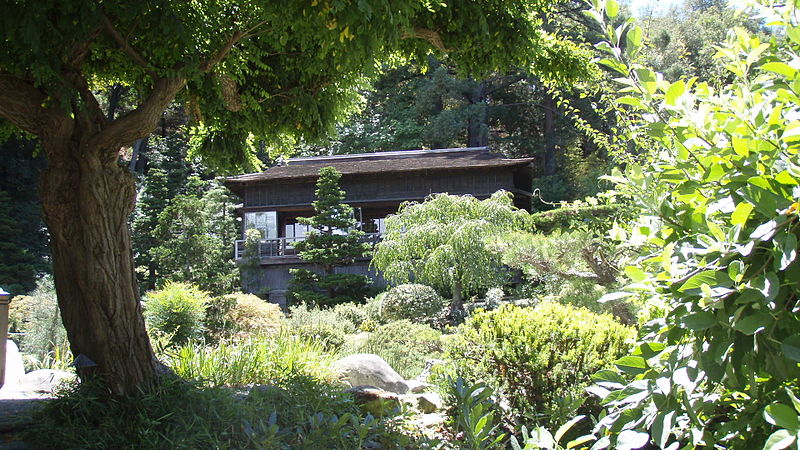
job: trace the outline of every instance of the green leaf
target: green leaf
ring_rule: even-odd
[[[760,67],[761,69],[777,73],[791,79],[793,79],[796,75],[798,71],[787,64],[782,62],[770,62],[765,64]]]
[[[555,443],[558,443],[569,430],[577,423],[584,419],[586,415],[580,415],[571,419],[567,422],[562,425],[556,432],[554,436]]]
[[[714,315],[710,312],[706,311],[696,313],[685,316],[682,320],[682,323],[689,329],[697,331],[710,328],[718,323]]]
[[[731,221],[732,225],[741,225],[745,224],[754,208],[754,205],[745,201],[741,201],[736,207],[731,217]]]
[[[638,449],[646,445],[649,440],[649,435],[650,434],[633,430],[625,430],[618,435],[617,440],[616,449],[621,450],[629,450]]]
[[[795,437],[786,430],[782,429],[775,432],[771,435],[769,437],[765,443],[763,450],[779,450],[784,449],[790,446],[795,441]]]
[[[607,369],[599,371],[592,375],[592,381],[600,383],[600,382],[613,383],[623,385],[627,382],[620,374],[615,371]]]
[[[641,282],[647,278],[647,274],[639,268],[634,266],[626,266],[624,269],[625,274],[632,280],[635,282]]]
[[[648,368],[647,362],[644,358],[637,356],[632,356],[628,355],[630,356],[625,356],[616,361],[615,364],[619,369],[626,373],[633,375],[637,375],[646,371]]]
[[[784,270],[796,259],[798,242],[796,236],[792,233],[788,233],[782,249],[782,255],[780,263],[780,270]]]
[[[641,28],[637,25],[632,25],[628,30],[625,36],[626,42],[626,53],[630,56],[635,55],[639,51],[642,46],[642,42],[643,32]]]
[[[759,312],[740,319],[734,323],[733,328],[747,335],[752,335],[766,328],[774,322],[773,318],[770,314],[763,312]]]
[[[671,411],[667,412],[660,412],[656,417],[651,428],[652,437],[656,444],[661,448],[666,448],[669,441],[669,437],[674,424],[675,411]]]
[[[689,278],[679,289],[680,292],[685,292],[692,289],[699,289],[703,284],[713,287],[732,287],[733,282],[726,272],[715,270],[708,270],[699,273]]]
[[[773,425],[791,430],[797,430],[800,425],[797,413],[794,409],[786,405],[779,403],[774,403],[764,408],[764,417],[766,421]]]
[[[669,86],[665,95],[665,102],[669,105],[675,105],[678,98],[685,92],[686,88],[685,82],[683,80],[679,80]]]
[[[786,358],[796,362],[800,362],[800,335],[795,334],[783,340],[781,344],[782,350]]]
[[[606,5],[606,15],[610,18],[614,18],[618,15],[619,9],[619,4],[617,1],[613,0],[608,0],[607,4]]]

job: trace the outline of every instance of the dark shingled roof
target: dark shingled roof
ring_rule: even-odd
[[[355,174],[368,174],[392,172],[402,172],[512,166],[527,166],[535,159],[531,158],[507,159],[502,155],[490,152],[484,147],[426,150],[400,151],[288,159],[284,164],[272,167],[261,173],[246,174],[225,179],[225,184],[229,187],[239,184],[264,181],[312,179],[316,178],[321,168],[332,166],[344,175]]]

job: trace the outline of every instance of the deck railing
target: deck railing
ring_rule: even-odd
[[[277,257],[296,256],[298,252],[294,247],[295,243],[305,240],[305,237],[280,237],[278,238],[264,239],[259,242],[259,251],[260,257]],[[381,240],[382,233],[365,233],[362,240],[374,246]],[[245,252],[245,240],[237,240],[235,243],[235,258],[239,259],[243,257]]]

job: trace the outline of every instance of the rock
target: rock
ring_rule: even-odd
[[[405,381],[388,363],[378,356],[373,354],[354,354],[341,359],[335,362],[333,366],[340,374],[342,380],[346,382],[351,386],[374,386],[380,389],[394,393],[403,394],[408,391],[408,387]]]
[[[444,405],[442,398],[437,393],[424,393],[422,394],[409,394],[402,397],[403,402],[408,404],[422,414],[432,414],[442,409]]]
[[[248,387],[248,391],[247,398],[249,399],[261,397],[262,398],[266,398],[278,400],[279,399],[283,400],[288,398],[289,396],[288,392],[284,389],[277,386],[265,384],[253,385]]]
[[[377,417],[381,417],[387,415],[400,406],[400,400],[397,394],[383,390],[374,386],[369,386],[363,385],[350,388],[344,391],[353,395],[355,403],[360,406],[362,410],[368,412]]]
[[[74,374],[64,371],[48,369],[39,369],[24,375],[18,386],[19,391],[25,391],[41,393],[52,393],[63,383],[77,379]]]
[[[406,380],[406,383],[411,393],[418,394],[424,392],[429,389],[432,385],[428,383],[417,380]]]

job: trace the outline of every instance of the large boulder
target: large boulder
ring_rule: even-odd
[[[335,362],[333,366],[339,372],[341,379],[352,387],[365,385],[372,386],[391,392],[399,394],[404,394],[408,391],[408,387],[403,377],[396,372],[387,362],[377,355],[371,354],[354,354],[341,359]]]

